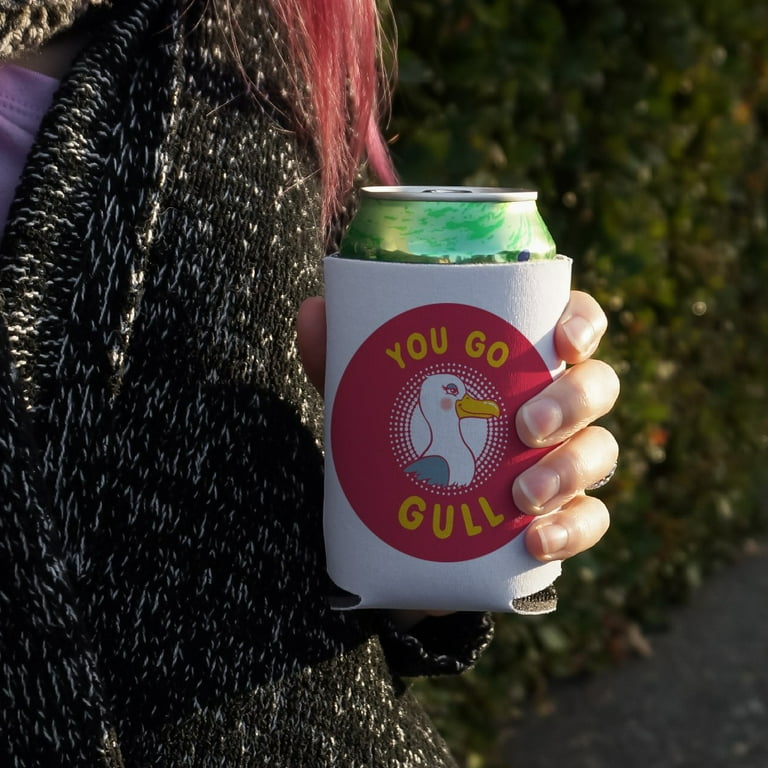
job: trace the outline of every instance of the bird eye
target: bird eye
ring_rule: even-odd
[[[452,383],[443,386],[444,391],[449,395],[455,397],[459,394],[459,390],[456,384]]]

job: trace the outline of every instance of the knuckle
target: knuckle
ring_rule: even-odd
[[[611,431],[604,427],[599,425],[591,425],[588,429],[594,439],[601,444],[601,450],[612,457],[612,464],[617,460],[620,452],[620,447],[617,440]]]
[[[597,359],[590,360],[590,362],[595,371],[595,375],[599,375],[604,386],[610,384],[615,387],[619,387],[619,378],[614,368],[610,364],[603,360]]]
[[[593,497],[580,497],[578,504],[571,511],[568,516],[570,520],[562,522],[569,530],[569,537],[568,544],[569,556],[580,553],[593,546],[604,536],[610,525],[610,516],[607,506],[600,500]]]
[[[594,380],[587,370],[581,370],[571,369],[575,373],[568,379],[568,389],[567,396],[580,412],[590,409],[590,403],[593,398]]]
[[[578,535],[582,542],[591,545],[597,542],[604,534],[608,530],[610,523],[610,515],[607,507],[604,502],[594,497],[587,497],[584,502],[584,511],[575,527],[579,531]]]
[[[578,377],[577,392],[581,402],[591,409],[608,410],[618,397],[620,386],[618,377],[614,369],[606,362],[599,360],[590,360],[582,374]]]

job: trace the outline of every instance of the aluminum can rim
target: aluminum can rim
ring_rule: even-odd
[[[513,188],[456,186],[423,186],[408,185],[404,186],[366,186],[361,188],[361,195],[366,198],[429,202],[525,202],[536,201],[538,196],[537,192],[532,190]]]

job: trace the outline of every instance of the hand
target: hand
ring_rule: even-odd
[[[527,514],[547,516],[531,524],[526,532],[526,546],[533,556],[541,560],[565,559],[591,547],[603,536],[609,526],[609,513],[602,501],[586,495],[584,491],[612,473],[618,457],[618,445],[609,431],[590,424],[611,409],[619,393],[618,377],[609,365],[591,358],[607,328],[607,319],[595,300],[585,293],[572,292],[570,300],[556,328],[555,345],[559,356],[571,365],[563,375],[520,408],[516,417],[517,430],[522,441],[532,447],[557,446],[514,480],[513,497],[519,509]]]
[[[526,532],[526,545],[532,556],[542,560],[563,559],[584,551],[598,542],[608,528],[609,514],[603,502],[585,494],[584,490],[610,473],[617,461],[618,447],[612,435],[604,428],[588,425],[611,409],[619,393],[619,383],[615,372],[605,363],[590,359],[606,330],[607,320],[596,301],[585,293],[572,292],[570,300],[556,328],[555,345],[558,353],[571,367],[560,377],[521,408],[516,417],[517,430],[523,442],[532,447],[558,446],[514,480],[512,489],[513,497],[520,511],[537,516],[552,513],[532,524]],[[297,316],[297,344],[308,378],[322,395],[325,361],[326,326],[324,299],[314,296],[303,303]]]
[[[316,296],[306,299],[299,308],[296,322],[298,351],[308,378],[322,396],[324,384],[326,337],[325,299]]]

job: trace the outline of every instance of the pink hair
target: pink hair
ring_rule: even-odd
[[[323,195],[323,220],[326,225],[342,210],[345,197],[350,191],[361,162],[367,158],[370,168],[382,183],[395,183],[396,177],[379,125],[382,113],[388,105],[388,90],[382,67],[382,33],[376,0],[272,0],[287,43],[289,55],[297,71],[297,81],[294,85],[297,102],[305,86],[310,103],[299,115],[314,142],[319,156]]]

